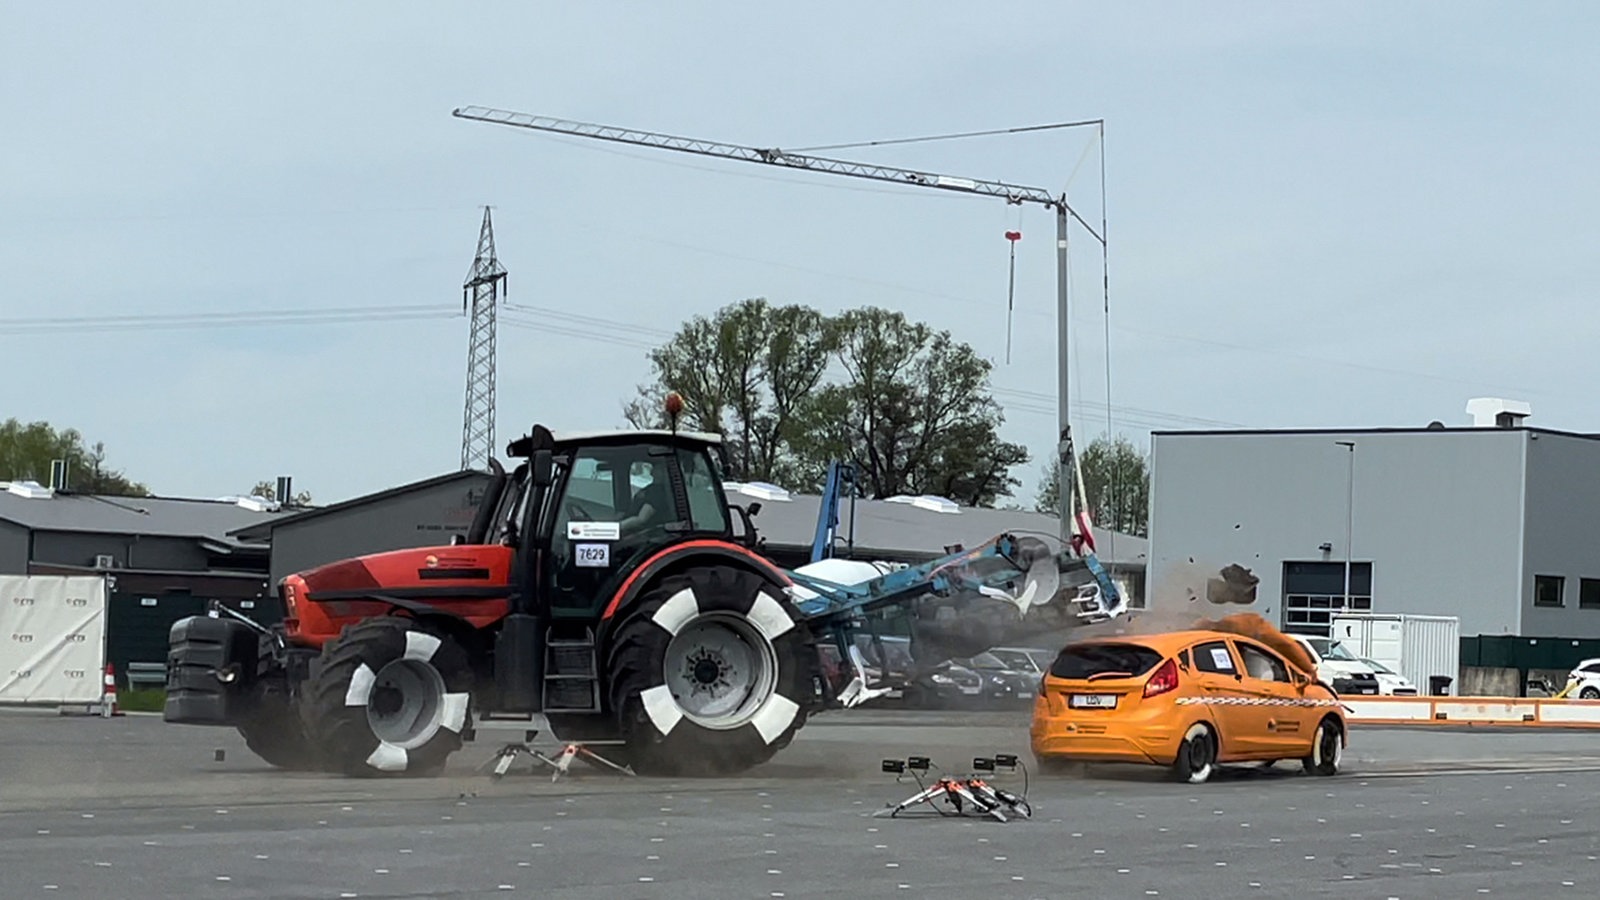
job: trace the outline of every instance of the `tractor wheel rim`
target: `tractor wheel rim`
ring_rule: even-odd
[[[437,733],[443,722],[446,688],[443,678],[431,664],[421,660],[399,659],[386,664],[377,671],[367,707],[367,721],[372,732],[380,741],[406,749],[413,749],[424,744]]]
[[[685,624],[668,644],[664,661],[664,679],[684,717],[705,727],[720,730],[736,728],[748,723],[774,692],[777,680],[777,653],[770,640],[742,616],[724,613],[705,613]]]

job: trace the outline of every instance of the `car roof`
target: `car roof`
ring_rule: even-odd
[[[1068,647],[1098,644],[1132,644],[1144,646],[1162,653],[1171,653],[1195,643],[1232,638],[1248,638],[1233,632],[1228,632],[1205,629],[1191,629],[1178,631],[1139,635],[1120,635],[1100,637],[1070,643]]]

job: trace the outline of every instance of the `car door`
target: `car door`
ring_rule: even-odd
[[[1270,751],[1276,758],[1298,758],[1305,755],[1306,744],[1314,730],[1314,723],[1307,720],[1314,710],[1304,701],[1304,682],[1293,679],[1288,666],[1281,658],[1263,646],[1247,640],[1238,640],[1236,645],[1244,671],[1244,688],[1252,699],[1252,728],[1258,728],[1262,750]]]
[[[1254,713],[1237,658],[1228,641],[1219,638],[1194,644],[1189,650],[1194,669],[1194,679],[1219,731],[1221,759],[1250,758],[1264,752],[1265,718]]]

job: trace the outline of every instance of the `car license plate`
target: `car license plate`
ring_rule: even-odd
[[[1069,702],[1071,707],[1092,709],[1103,708],[1115,708],[1118,696],[1114,694],[1076,694],[1071,696]]]

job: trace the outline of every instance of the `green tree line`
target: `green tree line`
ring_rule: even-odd
[[[1000,438],[1003,411],[993,397],[990,382],[992,366],[969,345],[895,311],[869,307],[828,315],[801,304],[778,305],[754,297],[690,319],[648,356],[652,378],[625,407],[625,417],[636,427],[662,427],[661,397],[675,389],[686,401],[682,427],[723,434],[733,479],[771,482],[804,492],[821,491],[830,460],[855,464],[865,495],[879,499],[902,494],[935,494],[971,506],[994,506],[1020,487],[1014,470],[1031,459],[1026,447]],[[1096,441],[1084,450],[1086,488],[1094,505],[1116,511],[1104,524],[1141,534],[1147,487],[1142,458],[1125,439]],[[1053,471],[1049,472],[1037,506],[1052,513]]]

